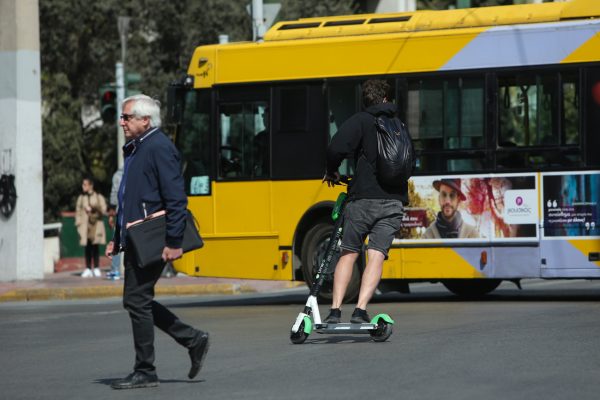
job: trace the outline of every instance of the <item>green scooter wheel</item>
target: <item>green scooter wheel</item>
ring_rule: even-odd
[[[383,342],[387,340],[392,334],[392,328],[393,324],[389,323],[383,319],[379,319],[377,323],[377,328],[370,331],[371,338],[376,342]]]
[[[291,342],[294,344],[301,344],[305,342],[309,335],[308,330],[310,333],[311,327],[311,326],[306,327],[305,323],[307,322],[307,318],[305,317],[304,321],[301,323],[297,332],[291,332],[290,337]],[[308,322],[309,322],[310,325],[310,319]]]

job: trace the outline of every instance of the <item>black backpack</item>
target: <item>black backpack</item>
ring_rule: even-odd
[[[411,176],[415,168],[416,162],[416,157],[412,141],[407,128],[397,117],[389,117],[385,115],[375,116],[375,123],[377,134],[378,150],[376,164],[376,171],[379,182],[387,186],[393,186],[404,185]]]

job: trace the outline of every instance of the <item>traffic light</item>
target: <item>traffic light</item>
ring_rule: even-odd
[[[100,109],[101,117],[104,123],[115,123],[117,115],[117,97],[116,90],[114,85],[103,85],[100,90]]]

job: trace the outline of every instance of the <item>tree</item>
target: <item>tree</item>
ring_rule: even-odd
[[[106,170],[108,166],[104,165],[105,157],[97,157],[109,151],[110,139],[94,135],[98,127],[83,120],[83,109],[98,105],[98,86],[112,79],[114,68],[114,59],[119,50],[117,32],[109,22],[115,20],[118,3],[114,0],[90,3],[82,0],[40,0],[40,37],[42,77],[43,135],[45,218],[49,220],[57,218],[61,211],[72,209],[83,177],[98,170]],[[107,181],[104,176],[96,177],[98,190],[106,192]]]
[[[117,167],[116,138],[116,123],[102,124],[99,118],[90,117],[86,111],[100,109],[99,88],[104,84],[115,81],[115,62],[121,59],[121,45],[117,27],[117,18],[122,15],[131,17],[125,64],[126,71],[135,71],[143,76],[138,88],[144,93],[157,98],[165,103],[167,86],[172,81],[185,75],[195,46],[217,43],[219,34],[228,34],[231,41],[246,41],[252,39],[252,22],[247,7],[251,0],[182,0],[170,2],[159,0],[104,0],[98,3],[81,0],[39,0],[42,80],[45,214],[46,220],[56,219],[63,210],[72,210],[84,175],[91,175],[96,181],[95,189],[107,196],[110,190],[111,178]],[[317,16],[349,14],[353,12],[353,0],[283,0],[280,18],[287,19]]]
[[[307,0],[303,1],[299,0],[282,0],[281,5],[281,9],[278,16],[280,20],[293,20],[302,18],[328,16],[345,15],[353,14],[357,8],[355,5],[356,2],[352,0],[330,0],[326,1],[314,0]]]
[[[84,164],[81,156],[82,138],[79,122],[72,116],[77,115],[79,108],[78,102],[73,100],[70,94],[71,88],[67,76],[59,73],[55,74],[44,72],[42,76],[42,97],[53,101],[44,101],[42,126],[43,132],[43,164],[45,219],[52,220],[58,216],[59,211],[70,207],[74,198],[80,190],[81,179],[84,174]]]
[[[420,9],[426,10],[447,9],[451,6],[456,7],[457,5],[457,0],[418,0],[417,5],[417,9],[422,10]],[[471,7],[497,6],[502,5],[506,5],[515,4],[514,0],[471,0]]]

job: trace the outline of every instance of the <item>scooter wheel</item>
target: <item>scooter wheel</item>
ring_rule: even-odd
[[[382,319],[378,320],[378,325],[376,329],[370,331],[371,338],[376,342],[383,342],[387,340],[391,336],[392,332],[392,324],[387,322]]]
[[[291,332],[290,337],[291,342],[294,344],[303,344],[309,335],[304,331],[304,326],[305,326],[304,322],[302,322],[299,327],[298,331],[296,332]]]

